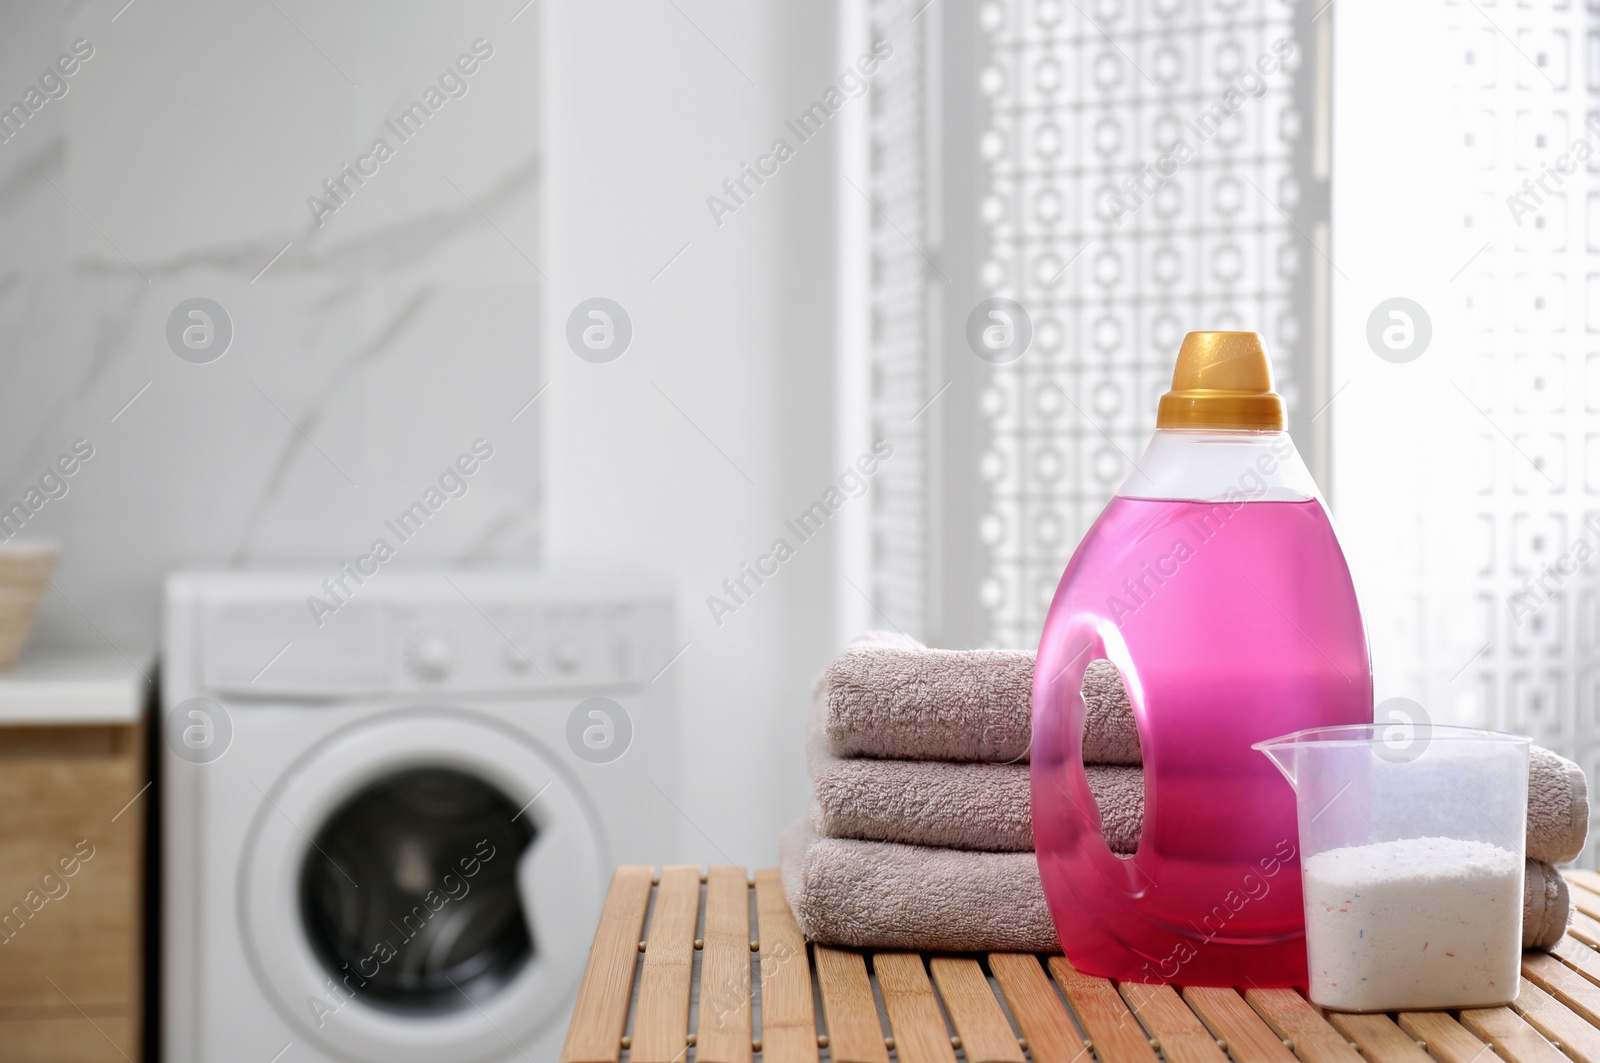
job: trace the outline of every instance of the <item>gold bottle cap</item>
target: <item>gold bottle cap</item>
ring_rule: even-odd
[[[1282,398],[1273,391],[1271,366],[1260,334],[1252,332],[1211,331],[1186,334],[1175,365],[1171,389],[1159,399],[1157,427],[1165,429],[1283,430],[1286,422]]]

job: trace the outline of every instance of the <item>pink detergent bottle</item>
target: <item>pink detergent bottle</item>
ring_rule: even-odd
[[[1366,638],[1349,571],[1315,484],[1289,438],[1261,337],[1247,332],[1195,332],[1184,338],[1170,391],[1161,397],[1157,431],[1134,471],[1088,532],[1067,567],[1042,631],[1033,690],[1032,804],[1037,855],[1045,892],[1066,956],[1083,973],[1144,982],[1273,987],[1307,984],[1295,794],[1253,743],[1308,727],[1372,722],[1372,686]],[[1107,849],[1083,767],[1084,673],[1100,657],[1121,671],[1137,722],[1145,780],[1145,825],[1136,854],[1121,857]]]

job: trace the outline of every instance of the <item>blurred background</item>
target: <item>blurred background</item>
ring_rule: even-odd
[[[1334,0],[872,0],[735,5],[686,0],[319,4],[296,0],[71,0],[0,11],[0,413],[0,507],[24,506],[3,535],[54,540],[60,551],[24,658],[95,658],[153,704],[169,571],[288,569],[330,577],[388,537],[396,555],[380,569],[640,572],[672,600],[635,677],[672,706],[635,760],[679,863],[773,864],[780,830],[806,807],[803,739],[813,680],[856,632],[892,628],[940,646],[1031,646],[1070,552],[1142,450],[1184,332],[1241,328],[1265,335],[1294,435],[1334,512],[1366,612],[1379,702],[1405,697],[1405,715],[1516,730],[1598,772],[1600,425],[1600,16],[1590,3],[1363,5]],[[385,530],[481,439],[493,453],[403,544]],[[1004,344],[981,342],[997,298],[1014,302]],[[414,631],[396,653],[424,664],[445,652]],[[323,630],[300,611],[283,667]],[[6,905],[40,874],[30,865],[4,881]],[[310,579],[290,595],[335,603]],[[234,708],[236,765],[248,731]]]

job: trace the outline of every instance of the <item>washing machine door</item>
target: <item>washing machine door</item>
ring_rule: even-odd
[[[581,975],[606,880],[602,828],[558,758],[526,736],[478,714],[442,709],[406,711],[375,717],[337,733],[295,764],[264,797],[250,829],[239,876],[241,931],[253,970],[284,1017],[311,1042],[345,1057],[377,1063],[520,1058],[521,1048],[566,1016]]]

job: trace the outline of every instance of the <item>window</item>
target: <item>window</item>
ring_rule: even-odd
[[[879,435],[907,425],[906,413],[929,404],[914,426],[916,460],[905,462],[881,488],[875,516],[874,596],[883,614],[907,630],[946,644],[1031,646],[1072,549],[1129,470],[1149,433],[1182,335],[1191,328],[1248,328],[1265,332],[1301,450],[1316,467],[1325,451],[1314,415],[1327,400],[1327,151],[1318,73],[1326,27],[1309,7],[1270,0],[1155,0],[1145,4],[1012,0],[930,6],[881,0],[870,7],[875,32],[889,34],[909,60],[874,88],[872,354]],[[970,318],[987,321],[987,299],[1020,303],[1032,336],[1024,357],[996,363],[979,359],[966,341]],[[930,151],[929,177],[917,181],[914,160]]]
[[[1600,188],[1600,14],[1594,5],[1337,5],[1318,0],[998,0],[930,5],[877,0],[870,17],[912,48],[922,75],[877,83],[872,121],[874,410],[880,435],[926,405],[914,428],[918,461],[905,463],[875,503],[872,597],[892,623],[939,644],[1032,646],[1066,561],[1147,440],[1181,335],[1191,328],[1248,328],[1265,334],[1296,441],[1329,499],[1358,584],[1373,649],[1378,712],[1518,730],[1600,772]],[[984,362],[966,344],[968,317],[998,297],[1021,305],[1033,335],[1022,358]],[[912,163],[920,151],[933,161],[919,182]]]

